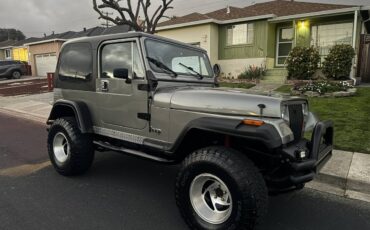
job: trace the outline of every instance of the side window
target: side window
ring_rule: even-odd
[[[93,67],[92,58],[92,51],[90,45],[87,43],[77,43],[75,44],[71,44],[65,47],[62,52],[60,59],[59,76],[61,80],[83,80],[88,81],[92,79],[92,71]]]
[[[122,43],[118,43],[108,44],[102,47],[101,62],[101,78],[114,78],[113,73],[114,69],[123,68],[128,69],[129,75],[131,79],[133,75],[135,78],[144,78],[145,73],[141,59],[139,53],[139,51],[135,42],[126,42]]]

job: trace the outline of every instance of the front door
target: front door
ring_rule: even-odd
[[[99,119],[103,128],[118,130],[135,129],[140,130],[146,128],[148,121],[138,118],[138,113],[148,113],[148,95],[147,91],[140,90],[138,86],[146,83],[145,78],[145,72],[143,64],[138,40],[134,39],[132,40],[123,40],[112,42],[103,43],[100,47],[99,54],[99,77],[97,80],[97,85],[99,109]],[[128,79],[124,79],[116,78],[113,73],[115,69],[128,69]]]
[[[291,27],[285,27],[281,28],[278,28],[277,35],[277,41],[276,62],[276,66],[284,66],[287,58],[293,46],[294,32],[293,28]]]

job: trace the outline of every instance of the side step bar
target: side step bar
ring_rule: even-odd
[[[118,152],[136,156],[163,163],[172,163],[175,161],[151,155],[148,154],[140,151],[129,149],[127,148],[114,146],[108,143],[99,141],[94,141],[94,144],[104,148],[110,150]]]

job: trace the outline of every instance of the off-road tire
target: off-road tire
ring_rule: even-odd
[[[176,186],[175,193],[177,205],[185,221],[191,229],[202,230],[210,229],[215,230],[252,230],[267,211],[268,193],[264,180],[261,174],[254,164],[249,159],[239,152],[229,148],[215,146],[201,149],[194,152],[185,159],[176,180]],[[207,222],[196,213],[190,200],[190,194],[189,190],[193,180],[199,175],[204,173],[211,174],[221,179],[229,189],[232,197],[232,209],[231,214],[225,222],[218,224],[214,224]]]
[[[88,170],[92,164],[94,157],[94,151],[92,137],[88,134],[82,134],[79,129],[76,122],[75,118],[71,117],[63,117],[55,120],[51,126],[49,131],[47,144],[49,157],[56,171],[62,175],[67,176],[72,176],[82,174]],[[53,143],[55,137],[58,133],[64,135],[68,141],[70,148],[69,155],[66,160],[62,163],[58,161],[54,152]]]

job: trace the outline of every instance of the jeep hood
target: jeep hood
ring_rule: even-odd
[[[263,104],[267,107],[263,111],[263,117],[274,117],[278,118],[281,117],[281,104],[286,101],[299,100],[305,103],[305,99],[299,98],[284,98],[281,96],[272,96],[252,94],[245,91],[221,88],[197,87],[181,87],[179,88],[166,88],[158,89],[154,96],[154,106],[165,108],[198,112],[225,115],[257,116],[260,115],[260,109],[258,105]]]

